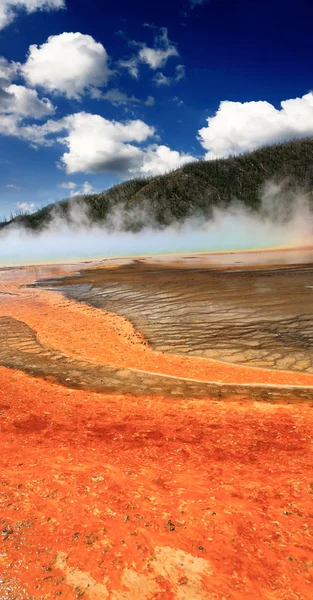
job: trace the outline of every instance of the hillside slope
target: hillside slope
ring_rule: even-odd
[[[299,189],[309,193],[309,198],[313,197],[313,138],[307,138],[262,148],[244,155],[211,161],[201,161],[188,164],[178,170],[165,175],[147,179],[136,179],[125,182],[99,194],[66,200],[48,206],[31,215],[22,215],[12,220],[33,230],[40,230],[49,224],[55,214],[68,221],[79,218],[77,210],[83,208],[85,213],[92,222],[98,223],[107,222],[110,215],[118,213],[119,225],[126,229],[139,229],[150,219],[163,226],[195,214],[201,213],[208,217],[212,214],[212,208],[217,206],[226,208],[232,200],[237,199],[252,209],[258,210],[263,186],[268,181],[276,181],[281,183],[285,192]],[[12,221],[2,223],[1,227],[8,226]]]

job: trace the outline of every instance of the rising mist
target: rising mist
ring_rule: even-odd
[[[44,230],[38,233],[34,233],[20,225],[12,223],[0,233],[0,263],[5,266],[100,258],[156,254],[225,251],[280,247],[296,247],[313,244],[313,215],[307,194],[291,192],[287,195],[282,186],[272,182],[267,182],[262,191],[260,208],[258,212],[250,210],[236,199],[225,209],[214,208],[212,216],[209,220],[198,214],[188,218],[184,222],[164,228],[157,226],[146,205],[144,209],[137,209],[128,214],[128,219],[145,224],[140,231],[125,231],[125,216],[121,209],[112,210],[106,223],[101,226],[90,221],[86,207],[83,202],[73,202],[68,219],[61,218],[56,205],[52,220]]]

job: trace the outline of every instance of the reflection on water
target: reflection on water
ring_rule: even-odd
[[[221,267],[225,266],[232,267],[264,266],[283,265],[313,264],[313,248],[303,248],[293,249],[277,249],[235,252],[208,253],[189,255],[168,254],[145,258],[143,262],[173,263],[194,266]]]

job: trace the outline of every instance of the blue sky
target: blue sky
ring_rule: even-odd
[[[268,0],[175,0],[150,3],[141,1],[69,0],[2,0],[0,14],[0,217],[18,209],[29,210],[73,194],[105,189],[116,182],[135,176],[156,175],[195,159],[210,159],[246,151],[267,143],[313,134],[312,56],[313,50],[312,20],[313,6],[310,1]]]

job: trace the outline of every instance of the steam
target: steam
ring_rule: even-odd
[[[189,218],[179,225],[175,224],[162,229],[157,226],[147,208],[135,210],[127,213],[129,218],[145,223],[144,227],[138,232],[125,231],[125,211],[116,208],[110,215],[106,224],[99,226],[89,221],[87,207],[81,202],[74,201],[67,222],[59,213],[56,205],[54,216],[48,227],[39,233],[31,232],[20,225],[13,224],[0,232],[0,264],[7,266],[16,265],[61,262],[98,258],[160,254],[242,250],[281,247],[296,247],[313,245],[313,214],[310,208],[309,196],[303,193],[287,192],[282,190],[284,186],[268,181],[263,190],[259,212],[251,211],[240,202],[234,201],[225,209],[214,208],[211,220],[198,215]]]

